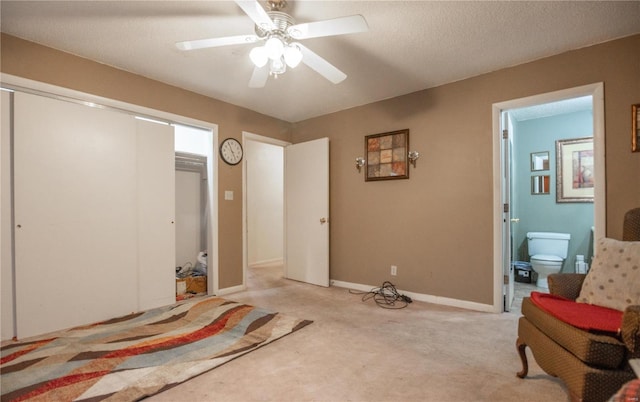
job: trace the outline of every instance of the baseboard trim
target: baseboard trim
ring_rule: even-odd
[[[497,312],[493,305],[485,304],[462,300],[412,292],[396,289],[401,293],[408,296],[414,300],[418,301],[461,308],[475,311],[486,312]],[[347,282],[335,280],[331,280],[330,283],[333,286],[367,292],[380,286],[372,286]]]
[[[284,263],[284,259],[282,258],[276,258],[274,259],[264,260],[255,262],[248,264],[249,269],[250,268],[258,268],[274,266],[279,265],[283,265]]]
[[[240,292],[246,290],[246,286],[244,285],[237,285],[239,286],[227,287],[229,288],[219,289],[217,293],[216,291],[216,296],[222,296],[227,295],[233,293]]]

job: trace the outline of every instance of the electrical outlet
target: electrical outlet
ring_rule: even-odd
[[[392,276],[396,276],[397,274],[397,266],[393,265],[391,265],[391,274]]]

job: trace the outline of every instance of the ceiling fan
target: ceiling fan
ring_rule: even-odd
[[[287,67],[294,68],[301,62],[305,64],[336,85],[348,76],[326,60],[297,41],[312,38],[363,32],[368,31],[368,25],[363,15],[355,15],[308,23],[296,24],[294,19],[282,10],[286,7],[286,0],[268,0],[269,11],[267,11],[255,0],[235,0],[236,4],[255,22],[255,34],[233,36],[186,41],[176,43],[177,48],[181,50],[191,50],[241,44],[246,44],[264,41],[264,45],[253,48],[250,53],[250,57],[255,66],[252,76],[249,82],[249,87],[256,88],[264,87],[270,75],[276,78],[285,72]]]

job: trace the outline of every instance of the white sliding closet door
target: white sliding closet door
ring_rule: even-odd
[[[1,340],[11,339],[15,335],[14,314],[13,270],[12,266],[13,254],[12,233],[11,166],[11,149],[12,95],[6,91],[0,91],[0,107],[1,111],[0,122],[0,218],[0,320]]]
[[[139,310],[141,305],[151,305],[169,300],[158,289],[148,290],[142,282],[148,279],[151,287],[160,286],[148,266],[154,263],[149,254],[153,247],[147,235],[155,229],[140,229],[161,206],[148,207],[154,192],[140,185],[142,180],[152,189],[160,184],[146,182],[145,174],[154,158],[144,154],[138,155],[142,144],[149,145],[148,134],[138,135],[139,122],[130,115],[22,93],[15,93],[14,140],[16,311],[17,334],[20,338],[115,317]],[[173,202],[173,195],[153,203]],[[174,248],[160,240],[160,247]],[[171,227],[172,213],[165,221]],[[167,234],[158,234],[159,239],[167,238]]]
[[[136,121],[127,115],[22,93],[15,93],[14,137],[16,298],[17,334],[20,338],[108,318],[137,310],[136,154]]]
[[[173,127],[145,121],[138,120],[137,136],[138,172],[138,211],[139,295],[139,309],[143,310],[175,303],[175,158],[174,131]]]

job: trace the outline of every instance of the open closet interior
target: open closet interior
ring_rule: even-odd
[[[181,300],[200,294],[207,294],[207,259],[208,255],[207,246],[208,231],[207,226],[209,211],[207,207],[208,168],[208,131],[191,127],[175,125],[175,171],[176,239],[175,265],[176,269],[176,299]]]

